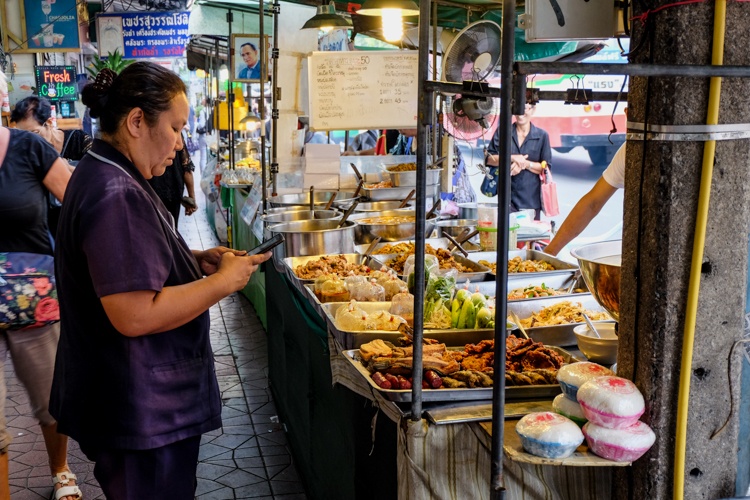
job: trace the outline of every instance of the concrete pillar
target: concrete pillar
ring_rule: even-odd
[[[628,141],[624,212],[619,373],[634,380],[647,399],[647,408],[643,418],[654,430],[658,439],[650,452],[632,467],[616,472],[615,498],[656,499],[672,498],[677,396],[688,283],[704,143],[700,142]],[[715,499],[734,495],[737,466],[740,356],[737,351],[728,364],[733,343],[742,335],[748,254],[748,222],[750,218],[750,140],[719,141],[716,152],[692,368],[685,476],[685,499]],[[712,3],[673,6],[651,15],[647,25],[635,22],[630,48],[635,48],[643,36],[647,37],[643,50],[631,60],[637,63],[670,64],[710,64],[714,9]],[[661,125],[704,124],[706,120],[709,78],[632,78],[629,88],[629,120]],[[750,65],[750,4],[729,2],[724,63],[728,65]],[[750,123],[750,79],[723,79],[719,123]],[[735,410],[723,431],[712,440],[711,435],[727,421],[731,410]],[[651,9],[674,2],[667,0],[648,3]],[[642,13],[642,2],[633,2],[636,16]],[[731,408],[730,389],[735,397]]]

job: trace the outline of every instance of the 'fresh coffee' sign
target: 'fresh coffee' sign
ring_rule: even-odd
[[[37,66],[36,73],[37,92],[39,96],[52,100],[78,100],[78,95],[76,81],[76,74],[74,66]]]

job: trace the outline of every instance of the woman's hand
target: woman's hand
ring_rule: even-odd
[[[224,277],[232,292],[238,291],[244,288],[247,284],[253,272],[257,270],[258,266],[267,260],[272,256],[271,252],[267,252],[263,254],[249,256],[245,255],[238,256],[231,252],[226,252],[221,257],[218,269],[216,273]]]
[[[238,256],[244,256],[247,252],[243,250],[235,250],[220,246],[203,251],[193,251],[193,254],[196,258],[202,271],[208,276],[214,274],[218,270],[223,254],[227,253],[231,253]]]

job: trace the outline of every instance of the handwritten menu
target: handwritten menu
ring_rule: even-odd
[[[314,130],[390,129],[417,127],[417,99],[418,51],[361,51],[357,52],[314,52],[309,56],[308,64],[310,115],[310,128]]]

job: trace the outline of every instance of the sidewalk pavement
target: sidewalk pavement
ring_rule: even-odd
[[[303,500],[307,498],[294,466],[283,429],[278,423],[268,380],[268,363],[266,334],[255,313],[253,306],[241,295],[233,294],[211,307],[211,340],[215,356],[216,370],[223,401],[223,427],[203,436],[200,450],[196,498],[201,500],[264,499]],[[8,388],[6,406],[8,429],[14,439],[10,447],[10,487],[13,500],[43,500],[54,498],[43,438],[37,423],[33,418],[25,391],[14,375],[11,361],[5,364],[5,374]],[[180,216],[179,230],[191,248],[200,249],[215,247],[218,242],[206,219],[204,197],[196,181],[196,192],[199,209],[192,217]],[[105,499],[93,475],[93,464],[87,460],[75,442],[71,440],[68,455],[70,468],[78,477],[78,483],[86,500]]]

